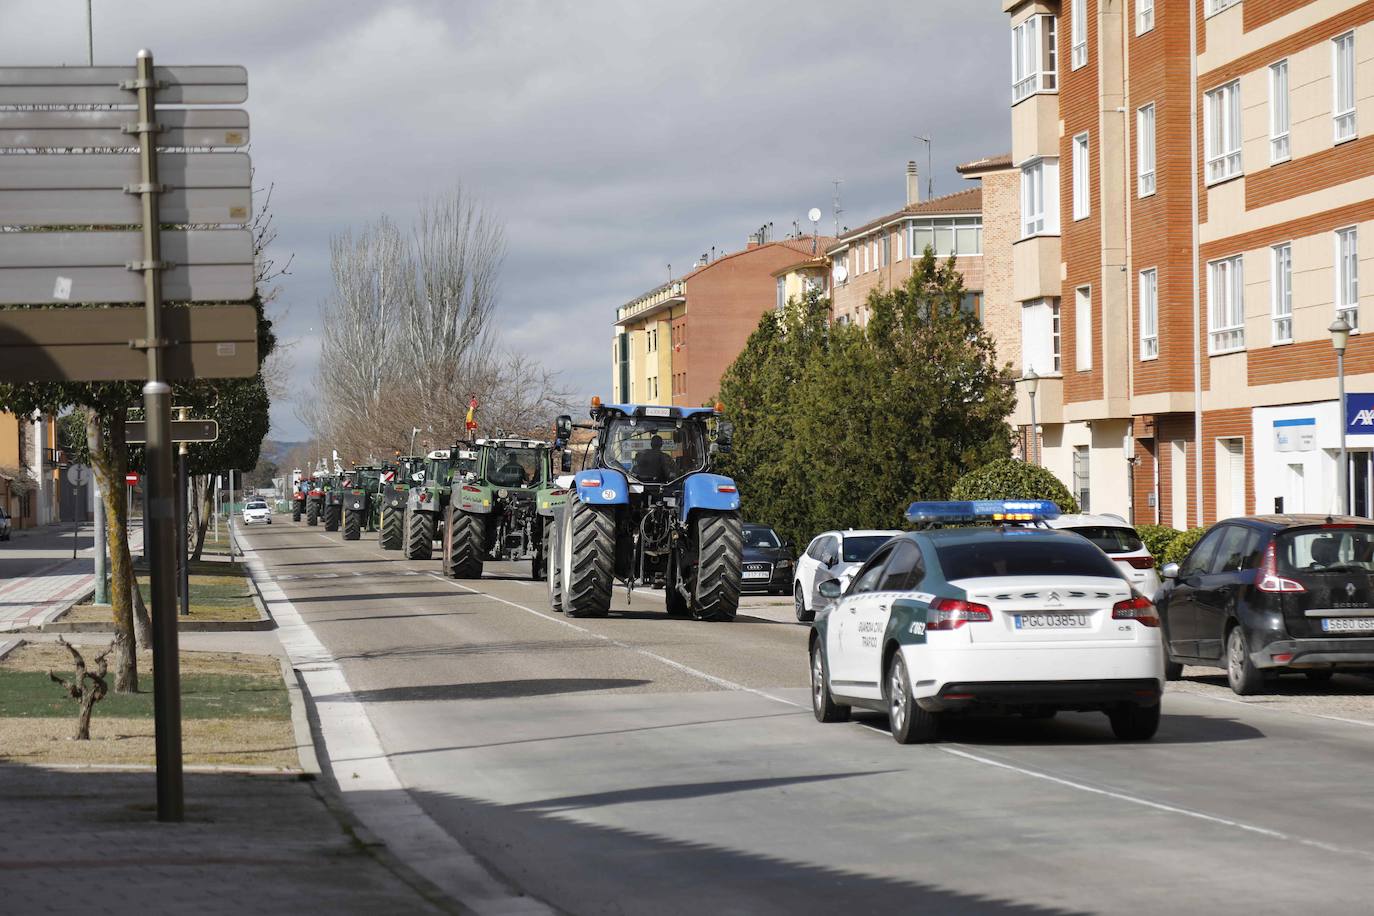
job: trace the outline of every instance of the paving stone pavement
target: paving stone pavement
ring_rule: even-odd
[[[19,914],[207,914],[297,914],[317,912],[352,914],[457,912],[452,903],[427,899],[423,884],[369,850],[326,805],[322,785],[289,777],[191,772],[186,775],[187,820],[179,825],[155,821],[155,783],[151,772],[98,771],[0,765],[0,912]]]

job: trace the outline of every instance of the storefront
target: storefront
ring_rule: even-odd
[[[1352,514],[1374,518],[1374,393],[1349,393],[1345,418],[1341,417],[1337,401],[1259,408],[1253,410],[1254,472],[1255,511],[1264,514],[1273,512],[1339,514],[1339,453],[1342,431],[1346,434]]]

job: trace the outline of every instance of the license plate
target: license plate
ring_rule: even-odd
[[[1087,628],[1090,624],[1089,615],[1073,614],[1014,614],[1015,628],[1020,629],[1050,629],[1073,628]]]
[[[768,570],[745,570],[743,573],[743,579],[765,579],[769,578],[771,574]]]
[[[1374,632],[1374,617],[1363,617],[1359,618],[1322,618],[1322,630],[1326,632]]]

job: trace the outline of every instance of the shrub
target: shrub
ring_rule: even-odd
[[[1208,529],[1204,527],[1197,527],[1178,533],[1170,543],[1166,551],[1164,559],[1164,563],[1181,563],[1187,555],[1202,537]]]
[[[950,498],[956,500],[1001,499],[1044,499],[1054,501],[1064,514],[1074,514],[1080,511],[1077,501],[1061,481],[1051,471],[1010,458],[993,461],[974,469],[959,479],[952,489]]]
[[[1167,526],[1150,524],[1136,527],[1138,532],[1147,549],[1155,559],[1157,567],[1165,562],[1164,558],[1170,545],[1182,532]]]

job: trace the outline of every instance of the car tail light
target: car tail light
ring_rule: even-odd
[[[1272,656],[1272,661],[1276,663],[1283,664],[1290,662],[1294,656],[1290,653],[1280,653]]]
[[[1155,562],[1153,557],[1146,555],[1145,556],[1123,557],[1117,558],[1136,569],[1148,570],[1155,568]]]
[[[1271,538],[1267,546],[1257,574],[1257,590],[1270,593],[1297,592],[1305,592],[1304,586],[1295,580],[1279,576],[1277,569],[1277,559],[1276,538]]]
[[[600,477],[587,477],[578,481],[578,485],[588,487],[599,487],[602,485],[602,481]]]
[[[1147,627],[1158,627],[1161,623],[1154,604],[1148,599],[1138,595],[1116,603],[1113,608],[1112,619],[1117,620],[1133,620]]]
[[[985,605],[954,599],[942,599],[935,600],[931,605],[932,617],[927,624],[927,630],[955,630],[970,622],[989,622],[993,619],[991,609]]]
[[[737,488],[733,485],[717,485],[717,492],[722,493],[737,493]]]

